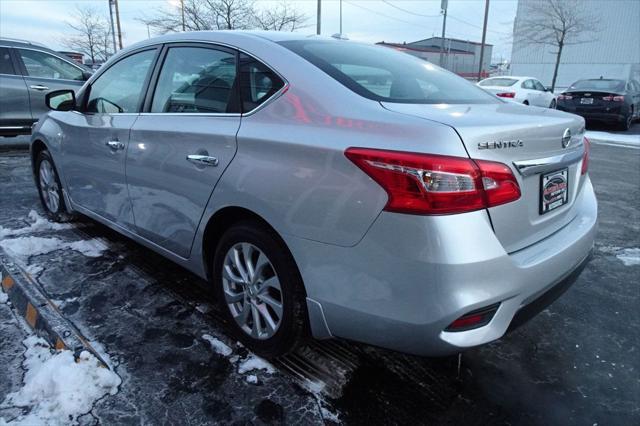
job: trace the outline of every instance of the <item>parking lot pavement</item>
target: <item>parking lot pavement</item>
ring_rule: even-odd
[[[338,417],[344,423],[489,424],[595,424],[620,425],[639,424],[640,319],[638,315],[640,268],[640,150],[594,144],[590,171],[599,199],[600,226],[593,259],[572,289],[528,324],[492,344],[466,352],[461,358],[428,359],[413,357],[341,341],[319,342],[273,363],[274,370],[244,370],[259,363],[247,351],[225,337],[225,328],[201,280],[153,253],[91,221],[80,221],[70,228],[55,230],[31,226],[20,237],[57,238],[57,242],[42,254],[20,257],[18,248],[14,253],[56,303],[64,316],[107,353],[122,381],[118,393],[98,399],[89,413],[79,419],[81,423],[193,423],[230,422],[318,424]],[[0,229],[27,229],[40,210],[26,154],[0,155]],[[19,326],[5,325],[1,330],[0,360],[14,360],[21,351]],[[0,381],[0,398],[20,385],[16,378]],[[18,236],[6,234],[0,244],[7,248]],[[45,247],[45,240],[30,240],[36,246]],[[7,306],[0,306],[0,320],[4,314]],[[0,418],[5,415],[0,401]]]

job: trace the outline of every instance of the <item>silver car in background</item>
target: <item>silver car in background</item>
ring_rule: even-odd
[[[30,134],[32,125],[44,114],[48,111],[45,101],[45,97],[49,92],[62,89],[78,90],[92,74],[90,69],[76,63],[70,58],[36,43],[17,39],[0,38],[0,136],[14,136],[22,134]]]
[[[466,81],[427,62],[390,49],[334,39],[268,32],[191,32],[150,39],[122,51],[99,69],[78,94],[64,90],[47,97],[52,110],[35,128],[31,145],[34,174],[44,208],[54,220],[67,220],[77,213],[96,219],[210,281],[236,337],[255,352],[271,358],[291,350],[309,334],[318,339],[340,337],[405,352],[429,356],[449,354],[492,341],[540,311],[573,282],[590,255],[596,230],[597,204],[588,174],[588,151],[583,118],[570,114],[506,103]]]

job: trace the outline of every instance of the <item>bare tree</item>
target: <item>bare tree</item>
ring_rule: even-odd
[[[67,22],[67,25],[76,33],[63,38],[62,43],[69,48],[78,51],[87,55],[93,64],[99,60],[106,60],[112,53],[112,48],[108,42],[111,36],[110,27],[106,18],[98,13],[95,9],[88,7],[78,6],[73,16],[73,22]]]
[[[296,9],[291,7],[289,3],[283,0],[279,5],[274,8],[254,12],[254,18],[255,26],[263,30],[286,31],[291,31],[308,26],[307,21],[309,16],[307,16]]]
[[[593,41],[592,36],[599,31],[599,21],[597,17],[588,13],[588,9],[577,0],[527,0],[524,5],[524,12],[516,24],[517,28],[515,35],[516,40],[526,45],[549,45],[555,47],[556,61],[552,81],[552,90],[554,90],[564,46],[585,43]]]
[[[188,31],[234,29],[251,29],[292,30],[302,27],[307,18],[301,13],[284,1],[273,10],[257,8],[255,0],[184,0],[184,28]],[[180,8],[165,8],[157,9],[155,16],[148,18],[140,18],[139,20],[152,28],[158,33],[178,32],[182,30],[182,18]]]

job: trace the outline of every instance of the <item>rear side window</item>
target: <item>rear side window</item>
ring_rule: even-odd
[[[428,62],[408,54],[390,48],[343,41],[313,40],[280,41],[280,44],[307,60],[345,86],[363,97],[379,101],[402,103],[422,103],[426,104],[447,103],[452,104],[475,103],[501,103],[497,99],[475,85],[454,74],[444,70]]]
[[[241,53],[240,56],[240,89],[242,104],[242,111],[246,113],[254,109],[263,103],[284,86],[284,81],[273,71],[265,65],[256,59]]]
[[[480,84],[480,86],[489,86],[506,87],[513,86],[517,81],[516,79],[506,78],[492,78],[484,80],[478,84]]]
[[[87,112],[98,113],[134,113],[138,110],[145,81],[156,53],[155,49],[134,54],[123,59],[114,64],[96,79],[91,86],[87,106]]]
[[[15,72],[12,61],[9,49],[5,48],[0,48],[0,74],[7,74],[11,75],[15,74]]]
[[[56,79],[77,80],[83,81],[83,73],[81,69],[57,57],[47,53],[33,50],[23,49],[17,49],[27,70],[27,74],[31,77]]]
[[[233,102],[236,80],[236,54],[226,51],[210,48],[188,47],[173,47],[168,50],[156,87],[150,112],[159,113],[219,113],[234,112]]]
[[[522,88],[528,89],[531,90],[535,90],[535,86],[532,79],[531,81],[529,78],[529,80],[525,80],[522,84]]]

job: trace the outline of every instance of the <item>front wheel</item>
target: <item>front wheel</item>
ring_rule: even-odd
[[[257,222],[247,221],[235,225],[226,231],[218,243],[213,262],[213,283],[224,314],[236,338],[252,351],[263,357],[272,358],[290,352],[301,342],[306,331],[306,320],[305,295],[302,281],[294,261],[287,248],[274,231]]]
[[[551,109],[556,109],[556,101],[554,98],[551,102],[551,103],[549,107]]]
[[[38,189],[40,200],[47,215],[52,220],[58,222],[66,222],[72,217],[67,213],[62,191],[62,186],[52,158],[49,151],[45,150],[39,153],[36,159],[35,169],[36,173],[36,184]]]

